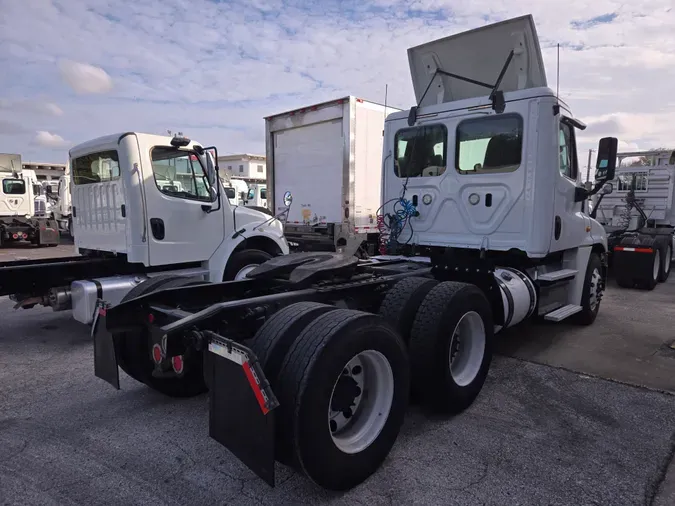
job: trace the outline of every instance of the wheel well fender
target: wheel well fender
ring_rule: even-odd
[[[262,234],[258,234],[253,236],[247,237],[239,236],[239,237],[224,241],[208,261],[209,279],[218,281],[222,280],[226,268],[232,256],[237,253],[247,249],[258,249],[264,251],[272,256],[276,256],[288,253],[288,248],[278,243],[274,237],[269,237]]]
[[[242,241],[235,247],[232,253],[236,253],[248,249],[256,249],[264,251],[273,256],[277,256],[283,254],[283,253],[280,247],[275,241],[268,237],[264,236],[253,236]]]

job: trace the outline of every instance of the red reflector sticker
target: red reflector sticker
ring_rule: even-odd
[[[614,247],[614,251],[634,252],[639,253],[653,253],[654,250],[651,248],[627,247],[619,246]]]
[[[100,315],[98,316],[106,316],[107,312],[108,311],[104,308],[99,308],[98,314]]]
[[[267,414],[269,410],[266,406],[266,402],[262,392],[248,362],[244,362],[242,366],[256,398],[261,409],[263,414]]]

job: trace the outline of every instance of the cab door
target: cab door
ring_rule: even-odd
[[[204,157],[200,156],[191,148],[192,144],[185,147],[175,147],[158,137],[156,143],[140,146],[149,169],[145,170],[143,175],[147,209],[149,254],[149,265],[165,265],[208,260],[222,242],[224,237],[224,213],[227,208],[225,195],[221,195],[221,202],[219,210],[203,161]]]
[[[591,220],[582,212],[582,202],[575,202],[575,192],[578,185],[577,180],[579,171],[574,127],[561,116],[557,132],[558,162],[558,175],[555,179],[554,200],[554,218],[550,249],[551,252],[564,250],[580,246],[590,231],[586,230]]]

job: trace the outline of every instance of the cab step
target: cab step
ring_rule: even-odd
[[[558,322],[563,320],[579,312],[583,309],[582,306],[572,304],[568,304],[557,309],[545,315],[544,319],[549,321]]]
[[[578,271],[574,269],[561,269],[563,270],[554,271],[538,275],[537,280],[540,281],[551,282],[555,282],[572,279],[576,276]]]

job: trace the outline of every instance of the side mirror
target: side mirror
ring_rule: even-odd
[[[247,192],[242,192],[244,191],[240,192],[240,200],[245,201],[247,201]]]
[[[52,187],[50,185],[46,185],[48,186],[45,186],[45,191],[48,195],[52,194]]]
[[[607,137],[600,139],[598,149],[595,178],[596,183],[612,180],[615,176],[616,163],[618,147],[618,138]]]
[[[291,206],[293,199],[292,195],[290,191],[286,191],[284,195],[283,202],[284,204],[287,208]]]

